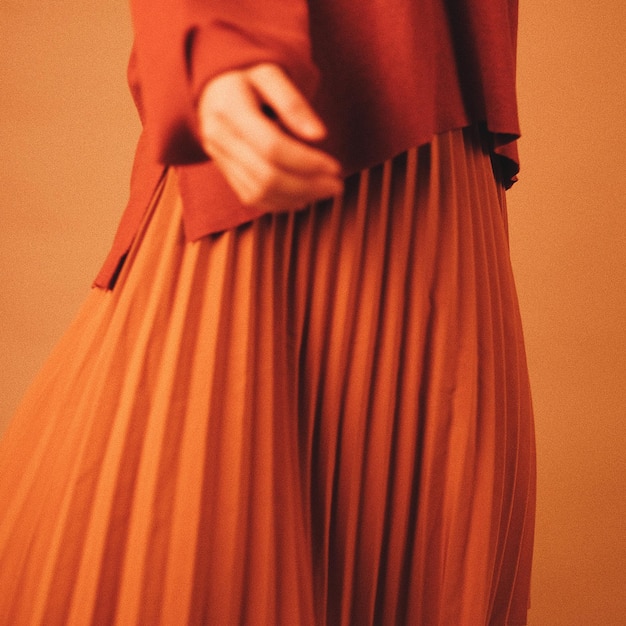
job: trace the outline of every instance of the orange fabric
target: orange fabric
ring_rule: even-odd
[[[491,131],[492,150],[503,157],[505,179],[509,185],[518,170],[515,139],[519,136],[515,86],[517,0],[458,0],[453,7],[443,0],[396,0],[357,2],[350,0],[269,0],[207,1],[189,0],[132,0],[135,41],[129,69],[130,84],[146,128],[135,162],[140,179],[155,181],[154,169],[158,164],[179,166],[179,184],[183,201],[186,238],[192,240],[231,228],[260,216],[259,208],[242,205],[203,151],[199,140],[195,107],[201,89],[215,74],[269,60],[284,67],[324,120],[330,132],[322,147],[340,159],[346,176],[379,163],[410,148],[429,142],[435,134],[481,122]],[[95,283],[102,287],[111,286],[112,271],[129,247],[151,194],[132,192],[127,215],[120,226],[110,257]]]
[[[445,133],[426,146],[349,179],[344,198],[297,213],[265,216],[248,225],[188,244],[181,226],[182,206],[174,170],[164,179],[113,291],[95,290],[38,378],[0,445],[0,624],[106,624],[391,625],[524,624],[528,599],[534,505],[534,450],[531,407],[520,323],[506,240],[504,195],[494,182],[489,155],[474,129]]]

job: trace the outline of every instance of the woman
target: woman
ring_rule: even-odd
[[[130,201],[95,289],[26,397],[1,447],[0,622],[8,624],[464,624],[526,624],[534,512],[534,448],[532,415],[521,329],[507,246],[504,191],[517,173],[515,83],[515,0],[263,1],[133,0],[135,42],[128,76],[145,127],[137,150]]]

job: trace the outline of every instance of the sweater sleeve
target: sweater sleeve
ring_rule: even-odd
[[[133,51],[135,64],[133,91],[137,94],[150,152],[155,160],[167,165],[181,165],[201,162],[207,159],[199,141],[196,107],[202,89],[207,82],[222,72],[251,66],[263,62],[272,62],[281,66],[304,95],[310,99],[317,88],[318,74],[311,57],[307,0],[131,0],[131,11],[135,38]]]

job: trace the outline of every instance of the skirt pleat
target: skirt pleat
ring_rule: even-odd
[[[460,626],[526,624],[534,522],[535,466],[532,412],[521,326],[508,250],[505,202],[480,130],[469,128],[439,135],[430,143],[347,179],[344,195],[295,213],[266,215],[244,226],[188,244],[183,237],[181,201],[173,169],[162,180],[113,291],[93,291],[27,394],[0,445],[0,625],[157,624],[363,626],[368,624]]]

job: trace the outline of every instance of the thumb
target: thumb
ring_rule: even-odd
[[[256,92],[265,110],[269,107],[279,122],[294,135],[304,140],[313,141],[318,141],[326,137],[327,131],[323,123],[307,101],[283,70],[277,65],[268,63],[253,67],[249,71],[248,78],[252,87]]]

